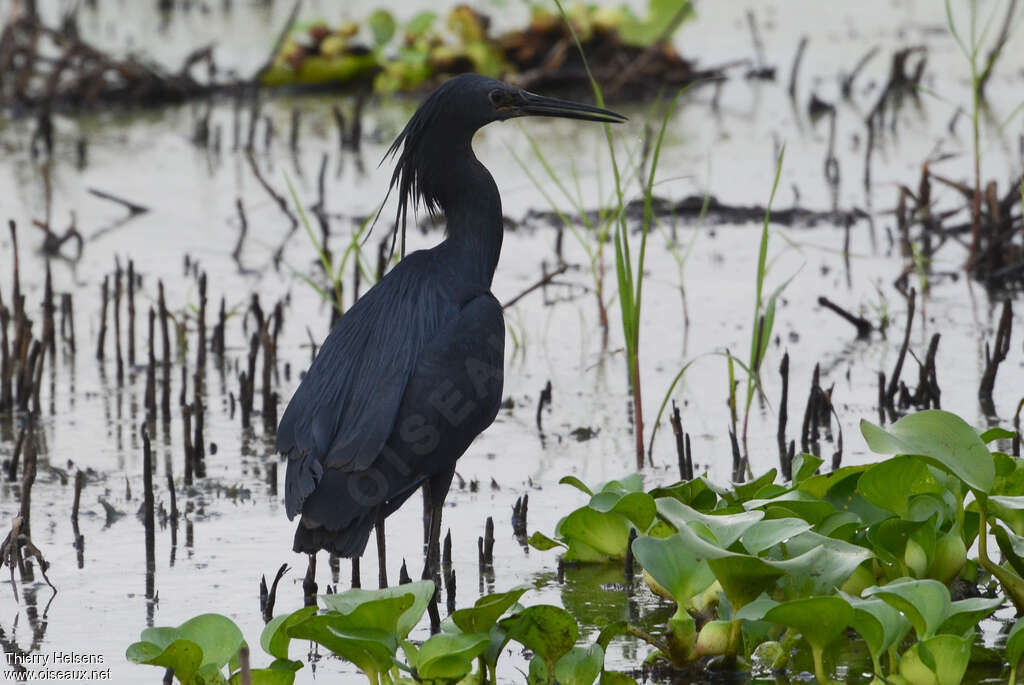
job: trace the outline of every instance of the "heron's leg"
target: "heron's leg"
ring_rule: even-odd
[[[375,527],[379,572],[379,587],[384,588],[388,587],[386,567],[385,519],[383,512],[378,510]]]
[[[315,581],[316,567],[316,554],[312,553],[308,555],[308,565],[306,574],[303,581],[304,606],[316,606],[317,585]]]
[[[440,618],[437,600],[440,589],[440,572],[439,568],[440,546],[440,536],[443,506],[454,474],[454,468],[448,471],[432,477],[424,487],[425,498],[429,496],[429,514],[428,541],[426,545],[426,558],[422,578],[432,580],[435,584],[435,593],[428,605],[432,635],[440,631]]]

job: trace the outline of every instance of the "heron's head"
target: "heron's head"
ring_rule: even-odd
[[[438,197],[431,190],[431,175],[448,163],[460,147],[468,146],[476,131],[489,123],[525,116],[548,116],[618,124],[627,120],[624,116],[598,107],[534,94],[512,85],[477,74],[461,74],[441,84],[422,103],[384,156],[399,155],[390,188],[399,188],[399,220],[403,222],[410,197],[414,205],[421,201],[431,213],[438,208]]]

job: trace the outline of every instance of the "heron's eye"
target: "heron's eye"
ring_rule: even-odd
[[[511,99],[506,91],[497,89],[491,91],[488,96],[491,103],[494,107],[499,108],[510,106],[511,102]]]

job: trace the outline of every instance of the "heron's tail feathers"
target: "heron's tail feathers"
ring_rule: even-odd
[[[298,524],[294,538],[293,551],[300,553],[315,553],[320,550],[326,550],[340,557],[351,558],[362,556],[376,519],[375,513],[371,510],[355,519],[346,526],[337,530],[331,530],[324,526],[310,523],[304,518]]]

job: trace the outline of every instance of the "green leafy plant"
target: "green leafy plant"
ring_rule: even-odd
[[[197,616],[176,627],[164,627],[148,628],[141,633],[140,641],[127,647],[126,658],[133,663],[153,665],[173,669],[174,677],[183,685],[213,685],[240,682],[238,652],[245,644],[242,634],[235,623],[225,616],[210,613]],[[302,667],[301,662],[288,661],[286,651],[283,657],[278,657],[268,668],[251,670],[250,676],[253,685],[288,685],[293,682],[295,671]],[[225,679],[223,668],[229,665],[230,677]]]

